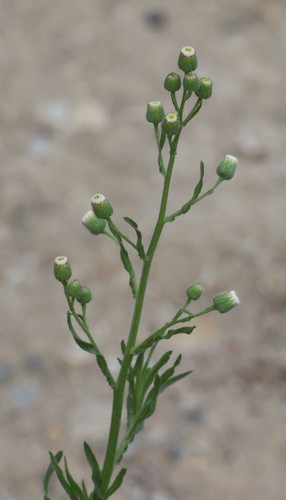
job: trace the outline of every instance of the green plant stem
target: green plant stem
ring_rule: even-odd
[[[180,132],[174,139],[171,145],[169,160],[164,182],[159,213],[152,237],[145,257],[138,289],[130,331],[115,390],[114,391],[112,412],[108,442],[102,474],[103,476],[103,484],[102,492],[105,496],[114,469],[117,446],[121,424],[122,410],[127,377],[132,358],[132,352],[135,345],[141,317],[149,273],[154,255],[165,223],[165,217],[171,178],[176,155]]]
[[[113,234],[117,235],[122,239],[123,239],[131,246],[137,251],[137,249],[136,244],[131,241],[127,236],[118,229],[111,219],[110,217],[108,220],[108,224],[110,229]],[[116,241],[118,242],[117,239]]]

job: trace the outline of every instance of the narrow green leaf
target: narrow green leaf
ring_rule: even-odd
[[[44,493],[45,495],[44,500],[50,500],[48,489],[50,480],[54,472],[55,472],[52,463],[50,463],[44,477],[43,483]],[[57,463],[59,463],[63,455],[63,451],[59,451],[54,456]]]
[[[204,164],[202,160],[200,163],[200,177],[199,181],[194,190],[193,196],[191,200],[192,201],[196,200],[201,192],[203,186],[204,170]]]
[[[96,356],[97,362],[108,383],[114,391],[116,385],[114,380],[111,374],[106,361],[103,355],[101,354],[97,354]]]
[[[85,500],[84,497],[84,495],[79,485],[78,484],[71,475],[68,467],[66,458],[64,456],[65,471],[66,477],[70,486],[71,486],[72,490],[76,495],[78,498],[78,500]]]
[[[51,452],[49,453],[51,462],[54,470],[57,476],[59,481],[63,488],[69,496],[71,500],[78,500],[77,496],[75,495],[73,490],[72,489],[72,488],[66,480],[62,471],[58,464],[56,458]]]
[[[167,352],[163,354],[161,358],[148,370],[148,373],[144,385],[145,391],[149,387],[152,382],[160,369],[168,362],[172,354],[172,351],[167,351]]]
[[[189,326],[184,326],[177,329],[174,329],[168,330],[168,332],[164,335],[163,339],[169,339],[175,335],[183,333],[188,335],[191,334],[196,327],[197,326],[187,327]]]
[[[79,347],[85,351],[95,355],[99,354],[98,353],[98,352],[91,343],[82,340],[76,332],[73,326],[72,321],[72,315],[69,311],[67,314],[67,323],[70,331],[75,341]]]
[[[137,237],[136,247],[140,258],[143,259],[145,258],[145,252],[144,247],[142,241],[142,234],[138,228],[138,226],[136,222],[130,218],[128,217],[123,217],[123,218],[125,221],[127,223],[135,230]]]
[[[160,392],[163,392],[166,388],[180,380],[187,376],[193,372],[193,370],[191,370],[177,375],[173,377],[168,379],[165,383],[161,385],[160,390]]]
[[[126,271],[128,272],[129,276],[129,284],[134,298],[136,298],[137,294],[137,288],[136,279],[133,267],[130,260],[129,255],[122,242],[120,241],[119,240],[120,250],[121,248],[120,253],[121,260]]]
[[[100,487],[102,483],[102,474],[97,460],[91,448],[87,442],[84,442],[84,451],[88,462],[91,468],[92,472],[92,478],[94,485]]]
[[[110,487],[107,491],[106,498],[109,498],[121,485],[124,477],[126,473],[127,469],[123,468],[119,473]]]
[[[122,353],[122,355],[124,355],[126,349],[126,345],[124,340],[123,338],[120,344]]]

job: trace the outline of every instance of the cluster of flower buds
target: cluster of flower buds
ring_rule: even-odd
[[[184,73],[183,82],[183,88],[188,99],[194,91],[198,99],[207,99],[211,97],[212,93],[212,83],[211,79],[207,77],[200,78],[192,71],[195,71],[197,67],[197,58],[195,48],[188,46],[184,46],[179,53],[178,66]],[[176,135],[180,130],[182,125],[181,125],[179,117],[177,113],[173,112],[165,114],[161,101],[150,101],[147,106],[146,118],[148,122],[152,123],[155,125],[162,123],[162,133],[168,136]],[[180,90],[182,83],[181,76],[175,72],[171,72],[166,77],[164,83],[164,88],[173,94]]]
[[[66,288],[66,292],[68,296],[72,299],[76,299],[82,306],[90,302],[92,298],[91,292],[89,288],[84,286],[77,280],[69,281],[72,275],[72,270],[69,262],[67,256],[60,256],[55,258],[54,265],[54,272],[55,278],[63,284]]]

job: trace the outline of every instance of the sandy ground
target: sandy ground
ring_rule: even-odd
[[[53,257],[68,254],[76,276],[92,288],[94,299],[89,318],[97,339],[115,371],[120,339],[128,330],[132,305],[125,273],[121,268],[116,248],[107,238],[93,237],[79,223],[94,192],[104,192],[114,204],[116,223],[121,224],[122,216],[129,215],[139,223],[148,242],[158,208],[161,179],[157,171],[154,138],[144,116],[147,101],[162,98],[166,109],[172,109],[162,85],[166,73],[175,71],[179,48],[187,43],[196,47],[199,59],[198,75],[214,79],[214,94],[181,140],[169,207],[174,209],[189,197],[198,178],[199,160],[205,160],[207,186],[214,182],[216,165],[225,152],[239,157],[240,167],[234,180],[221,186],[216,194],[195,207],[191,214],[166,227],[152,271],[140,337],[167,321],[184,300],[184,289],[191,281],[200,281],[206,289],[202,304],[207,305],[215,292],[236,288],[242,305],[228,315],[213,314],[197,322],[197,331],[190,338],[181,337],[171,343],[175,354],[183,352],[183,369],[194,369],[193,375],[161,397],[157,411],[129,451],[125,464],[129,469],[123,488],[113,499],[188,500],[282,500],[285,494],[286,354],[285,323],[286,288],[285,185],[285,95],[286,5],[284,0],[167,0],[163,2],[120,0],[0,0],[1,169],[0,173],[1,331],[0,372],[1,421],[0,500],[32,500],[42,498],[41,481],[48,462],[48,450],[64,449],[76,478],[89,477],[81,442],[88,439],[102,460],[107,435],[111,396],[91,356],[76,349],[65,325],[66,308],[62,291],[52,276]],[[51,497],[56,500],[66,498],[54,482]]]

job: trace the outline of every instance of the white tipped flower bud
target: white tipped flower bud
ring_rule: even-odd
[[[161,101],[150,101],[147,106],[146,118],[148,122],[155,124],[157,124],[161,123],[164,117],[164,109],[162,104]]]
[[[70,278],[72,274],[71,266],[70,265],[67,257],[65,256],[57,256],[54,262],[54,274],[56,279],[62,283],[67,283]]]
[[[84,216],[82,219],[82,223],[92,234],[97,235],[103,233],[106,225],[106,220],[97,218],[93,212],[93,211],[89,210]]]
[[[223,157],[218,166],[216,170],[218,176],[225,180],[230,180],[234,176],[235,172],[238,162],[237,158],[231,155],[228,154]]]
[[[175,113],[169,113],[165,115],[162,125],[162,130],[164,134],[169,135],[176,135],[180,130],[181,126],[179,118],[177,114]]]
[[[186,290],[186,294],[189,299],[194,301],[198,300],[201,296],[203,292],[203,288],[200,283],[194,283],[190,285],[189,285]]]
[[[213,305],[215,309],[221,313],[225,313],[229,311],[241,302],[237,296],[235,291],[231,291],[229,292],[222,292],[218,294],[213,297]]]
[[[91,198],[91,203],[95,216],[100,219],[109,219],[113,213],[113,209],[111,204],[110,203],[103,194],[96,194]]]
[[[194,48],[189,46],[186,46],[181,49],[179,56],[178,65],[180,69],[186,73],[194,71],[197,67],[197,59],[196,52]]]

